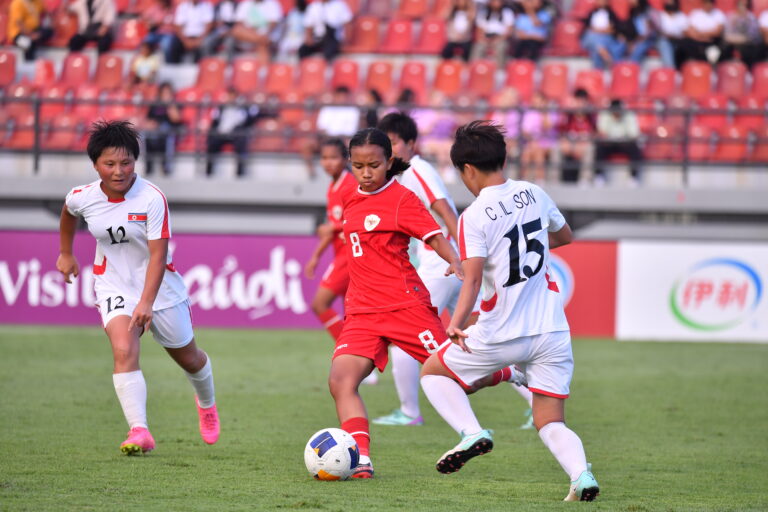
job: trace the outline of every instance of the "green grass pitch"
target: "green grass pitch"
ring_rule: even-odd
[[[142,361],[149,388],[148,418],[158,448],[146,456],[126,458],[117,449],[127,430],[111,384],[111,358],[107,341],[101,329],[0,327],[0,510],[150,510],[455,511],[600,510],[609,511],[768,510],[768,351],[767,345],[658,343],[623,343],[583,339],[575,341],[576,370],[566,416],[570,425],[581,436],[602,491],[593,504],[561,503],[568,486],[567,478],[533,431],[518,431],[524,409],[522,399],[505,385],[478,393],[472,400],[483,426],[495,429],[496,449],[489,455],[473,460],[461,472],[444,477],[433,469],[437,457],[459,439],[424,400],[425,427],[372,427],[372,454],[377,476],[373,481],[313,482],[303,466],[303,448],[310,435],[320,428],[338,425],[326,384],[331,344],[324,332],[290,331],[198,330],[198,342],[212,355],[223,433],[217,446],[205,446],[199,438],[191,389],[183,374],[150,338],[144,339]],[[379,385],[362,389],[371,416],[387,413],[397,404],[390,374],[386,373]]]

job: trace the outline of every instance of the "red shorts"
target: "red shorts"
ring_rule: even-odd
[[[336,255],[335,259],[326,270],[322,277],[320,284],[321,287],[329,289],[337,296],[344,296],[349,284],[349,274],[346,254],[342,253]]]
[[[371,359],[379,370],[383,371],[388,361],[388,344],[394,344],[422,363],[445,343],[450,341],[435,308],[431,306],[419,305],[395,311],[375,313],[349,314],[345,318],[342,332],[336,344],[333,358],[343,354],[357,355]]]

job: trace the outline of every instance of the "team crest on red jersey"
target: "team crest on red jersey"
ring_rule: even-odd
[[[366,216],[364,220],[364,226],[367,231],[370,231],[376,228],[380,222],[380,217],[374,214],[369,214],[371,215]]]

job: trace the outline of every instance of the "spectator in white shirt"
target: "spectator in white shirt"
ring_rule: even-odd
[[[257,106],[244,104],[238,97],[236,89],[229,89],[227,102],[214,109],[212,113],[211,128],[207,137],[207,152],[206,175],[210,177],[213,173],[213,156],[221,152],[223,145],[230,144],[234,147],[237,158],[237,177],[245,176],[246,162],[248,154],[249,128],[255,123],[259,116],[259,110]]]
[[[656,25],[657,31],[657,37],[656,46],[664,67],[671,68],[677,67],[677,55],[682,40],[688,27],[688,18],[680,9],[679,4],[679,0],[665,0],[663,11],[654,11],[654,15],[653,19]]]
[[[282,7],[277,0],[243,0],[238,6],[235,13],[236,22],[232,34],[237,43],[237,49],[255,52],[260,60],[267,63],[278,40],[277,26],[283,15]]]
[[[176,32],[172,43],[166,56],[166,63],[180,63],[185,53],[192,53],[196,63],[202,55],[203,43],[210,31],[214,20],[214,6],[206,0],[187,0],[177,6],[174,17],[174,23]]]
[[[319,108],[316,124],[316,137],[306,143],[302,149],[302,153],[310,178],[314,178],[316,174],[314,163],[314,158],[319,148],[320,140],[329,137],[337,137],[342,139],[346,142],[356,133],[360,124],[361,112],[359,108],[353,104],[353,99],[350,91],[347,87],[341,86],[335,89],[333,94],[332,103]]]
[[[595,181],[599,184],[605,182],[605,175],[603,167],[607,158],[614,155],[622,155],[629,158],[633,183],[637,184],[639,179],[639,162],[643,159],[637,141],[640,133],[638,120],[634,112],[624,110],[621,100],[615,99],[611,101],[609,110],[600,112],[597,119],[597,126],[599,138],[596,144],[596,156]]]
[[[298,52],[300,60],[316,53],[321,53],[327,61],[332,61],[340,52],[340,45],[344,38],[345,27],[354,17],[345,0],[318,0],[309,4],[304,16],[305,36],[305,41],[299,48]]]
[[[723,38],[722,53],[720,57],[721,62],[733,59],[738,54],[740,58],[750,69],[760,58],[762,47],[762,39],[757,18],[751,13],[751,0],[737,0],[736,9],[727,15]]]
[[[77,31],[68,42],[69,50],[75,52],[81,51],[88,42],[96,41],[99,54],[110,50],[113,40],[113,28],[117,15],[117,10],[114,0],[73,0],[66,8],[77,16]]]
[[[294,8],[289,11],[285,17],[284,30],[279,42],[276,59],[281,60],[293,60],[297,55],[298,50],[305,40],[306,30],[304,24],[304,19],[307,8],[307,0],[296,0]]]
[[[460,58],[465,61],[469,60],[473,40],[476,11],[474,0],[453,0],[451,4],[447,6],[445,14],[447,42],[441,52],[441,56],[445,59]]]
[[[594,9],[590,12],[585,20],[585,28],[581,40],[581,45],[589,54],[594,67],[598,69],[609,69],[615,61],[620,60],[623,56],[626,48],[626,44],[619,31],[621,21],[609,4],[608,0],[597,0]]]
[[[511,8],[505,6],[502,0],[489,0],[487,4],[480,8],[476,19],[476,36],[471,57],[475,59],[485,58],[489,54],[496,61],[498,68],[502,69],[507,55],[508,41],[512,34],[515,22],[515,16]]]
[[[726,17],[720,10],[714,7],[713,0],[703,0],[701,8],[693,10],[688,17],[688,27],[681,45],[681,62],[683,63],[688,60],[716,61],[719,56],[719,48],[725,25]]]

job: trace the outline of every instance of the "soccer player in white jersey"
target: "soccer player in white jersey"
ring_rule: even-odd
[[[456,248],[458,212],[442,179],[432,165],[417,154],[415,148],[418,136],[418,127],[411,117],[401,112],[393,112],[382,118],[378,125],[379,129],[387,134],[392,144],[393,155],[409,163],[409,168],[397,178],[400,184],[414,192],[434,218],[447,240]],[[419,363],[397,346],[390,345],[393,378],[401,405],[390,414],[372,420],[374,424],[389,425],[423,425],[419,402]],[[430,294],[432,303],[440,315],[446,309],[453,314],[458,298],[462,282],[454,275],[445,276],[445,262],[426,243],[418,243],[416,253],[418,263],[417,272]],[[513,388],[531,405],[531,394],[526,388],[512,383]]]
[[[139,364],[140,336],[148,330],[185,372],[195,391],[201,436],[206,443],[213,444],[218,440],[220,428],[214,393],[214,385],[210,359],[195,343],[188,294],[184,282],[175,269],[168,248],[171,231],[167,200],[158,188],[135,173],[134,167],[139,154],[139,137],[133,126],[125,120],[93,123],[86,151],[99,177],[95,182],[72,189],[67,195],[60,222],[60,253],[56,266],[68,283],[79,274],[79,265],[73,254],[73,243],[79,216],[84,219],[98,243],[93,268],[97,306],[112,349],[114,361],[113,384],[130,430],[120,449],[127,455],[149,452],[156,447],[148,428],[146,409],[147,387]]]
[[[564,424],[564,401],[568,396],[573,367],[570,333],[558,287],[549,274],[549,249],[571,242],[571,230],[555,204],[541,188],[528,182],[508,180],[503,173],[506,151],[503,133],[491,123],[476,121],[457,129],[450,156],[465,185],[477,198],[462,214],[459,221],[459,250],[465,277],[457,306],[448,329],[452,341],[430,357],[423,365],[421,383],[426,395],[436,410],[462,437],[458,445],[444,454],[437,462],[437,471],[444,473],[457,472],[470,458],[490,452],[493,446],[491,431],[481,428],[466,394],[477,381],[502,368],[515,363],[524,374],[533,397],[533,420],[541,439],[570,477],[571,485],[565,501],[592,501],[600,490],[588,464],[581,439]],[[463,331],[461,327],[471,311],[482,284],[483,294],[480,317],[475,325]]]

